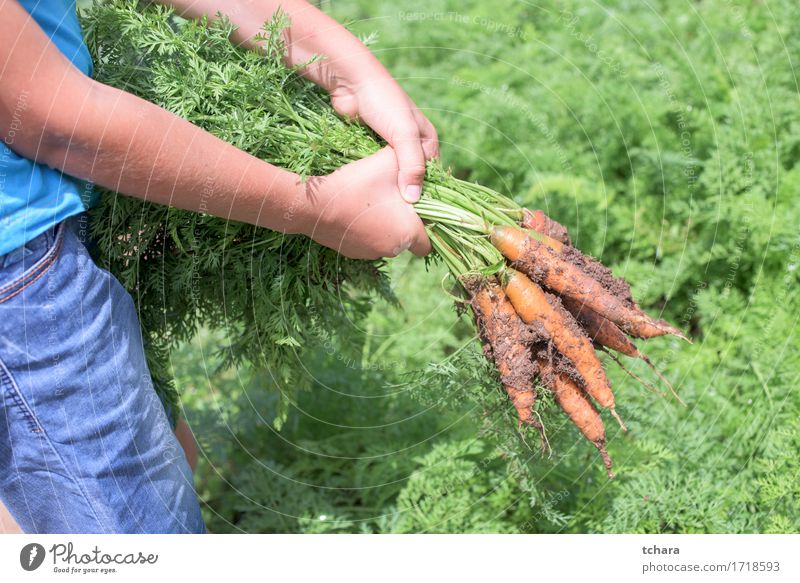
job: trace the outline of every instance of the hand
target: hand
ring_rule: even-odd
[[[439,156],[438,132],[381,63],[362,42],[344,27],[304,0],[281,0],[280,5],[290,17],[292,25],[283,32],[287,50],[286,59],[289,65],[307,64],[300,69],[302,74],[328,91],[334,108],[340,115],[359,120],[369,126],[393,148],[398,164],[397,185],[400,193],[407,202],[414,203],[420,198],[426,160]],[[278,4],[277,0],[261,0],[258,5],[264,7]],[[247,30],[246,22],[253,19],[242,19]]]
[[[305,0],[220,1],[216,0],[161,0],[177,8],[180,15],[193,18],[206,17],[213,19],[223,12],[236,27],[231,39],[236,43],[253,48],[258,46],[256,39],[263,25],[279,7],[288,15],[292,25],[283,31],[286,48],[286,62],[291,65],[308,64],[301,69],[302,74],[331,93],[333,107],[342,115],[360,120],[369,126],[392,147],[397,160],[396,177],[397,188],[406,201],[413,203],[419,199],[425,170],[425,160],[440,155],[436,130],[380,62],[360,40],[340,24]]]
[[[422,222],[412,207],[400,198],[396,181],[398,169],[395,151],[387,147],[369,157],[349,164],[327,176],[310,178],[305,186],[309,208],[306,214],[309,218],[301,231],[317,242],[348,257],[358,259],[372,259],[395,256],[407,249],[420,256],[430,253],[431,247]]]
[[[372,67],[358,69],[358,80],[350,80],[339,71],[334,77],[332,85],[329,89],[333,107],[339,114],[362,121],[370,127],[390,145],[395,153],[399,170],[397,176],[397,185],[400,193],[407,202],[414,203],[420,198],[426,160],[439,156],[439,146],[437,132],[431,123],[385,69],[376,61]]]

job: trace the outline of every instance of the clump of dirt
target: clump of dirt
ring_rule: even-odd
[[[579,268],[592,277],[612,293],[630,305],[634,304],[629,284],[623,279],[615,277],[610,269],[594,258],[584,254],[572,245],[568,230],[558,222],[545,215],[543,211],[524,209],[521,224],[524,228],[532,229],[559,241],[565,245],[560,253],[561,257]]]
[[[540,263],[541,262],[532,261],[527,253],[518,260],[511,263],[511,266],[515,269],[522,272],[535,282],[541,284],[546,279],[548,272],[548,268]]]
[[[475,314],[479,333],[483,342],[484,353],[495,363],[500,373],[503,384],[520,389],[525,389],[531,386],[531,380],[535,372],[535,367],[530,359],[529,347],[536,341],[546,337],[542,325],[528,326],[521,320],[506,299],[501,287],[496,281],[489,279],[472,278],[465,282],[465,287],[470,294],[472,307]]]
[[[610,269],[594,258],[584,254],[576,248],[565,244],[557,257],[577,267],[626,304],[631,307],[635,306],[629,284],[622,278],[615,277]],[[545,261],[536,261],[537,253],[553,253],[552,250],[533,240],[528,240],[528,248],[517,261],[513,262],[512,266],[523,272],[538,283],[543,283],[549,271]]]
[[[579,267],[579,268],[598,282],[605,288],[627,304],[633,306],[634,302],[629,284],[622,278],[615,277],[610,269],[594,258],[584,254],[576,248],[571,246],[565,246],[560,254],[562,258]]]
[[[533,408],[537,395],[533,385],[533,379],[538,369],[531,356],[530,348],[533,344],[546,341],[547,335],[540,324],[529,326],[522,321],[505,295],[500,284],[493,278],[472,277],[463,282],[471,298],[470,303],[475,315],[478,331],[482,341],[484,353],[496,366],[506,393],[517,411],[520,424],[534,427],[539,431],[543,450],[547,447],[542,424],[534,415]]]
[[[538,364],[536,366],[536,374],[545,386],[552,386],[554,379],[552,378],[553,374],[563,374],[583,387],[583,378],[571,362],[556,351],[550,342],[541,342],[534,345],[531,350],[534,362],[543,361],[550,363],[550,368],[546,371],[542,371]]]

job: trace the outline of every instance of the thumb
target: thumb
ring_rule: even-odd
[[[409,249],[414,255],[422,257],[430,253],[432,249],[430,241],[424,226],[421,220],[419,220],[417,229],[415,232],[410,244]]]
[[[399,169],[398,180],[398,185],[401,195],[405,201],[413,204],[418,201],[421,195],[421,188],[426,169],[424,153],[419,134],[414,132],[395,139],[391,145],[396,154]]]

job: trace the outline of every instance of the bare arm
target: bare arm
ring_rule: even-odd
[[[331,93],[333,106],[340,114],[362,120],[395,149],[399,170],[397,180],[401,195],[410,203],[418,201],[425,170],[425,160],[439,155],[438,135],[432,124],[368,48],[340,24],[304,0],[158,0],[171,6],[188,19],[203,16],[213,17],[222,12],[237,28],[232,41],[252,48],[256,46],[253,38],[279,7],[288,15],[292,25],[284,32],[288,63],[294,65],[305,63],[315,56],[324,56],[304,69],[304,75]]]
[[[278,230],[292,227],[283,222],[284,211],[303,189],[298,177],[259,160],[163,109],[129,94],[93,81],[73,66],[48,39],[23,8],[15,2],[5,2],[0,10],[0,66],[0,119],[8,120],[17,95],[24,92],[30,96],[21,131],[16,134],[13,147],[20,154],[75,176],[130,195],[189,210],[201,210],[201,193],[214,192],[203,201],[207,212],[222,217],[245,221]]]
[[[342,76],[388,75],[384,68],[367,47],[335,20],[304,0],[157,0],[163,4],[171,6],[183,17],[196,18],[207,16],[213,19],[220,13],[224,14],[237,28],[231,41],[252,49],[258,47],[252,38],[260,33],[263,25],[280,8],[290,19],[291,27],[283,32],[288,51],[286,62],[292,65],[308,62],[314,56],[325,56],[324,60],[318,61],[305,69],[304,73],[308,78],[329,91],[333,91]]]
[[[414,214],[395,226],[363,211],[369,199],[361,177],[346,167],[338,173],[347,175],[348,192],[329,188],[343,180],[321,180],[312,197],[298,176],[262,161],[230,145],[162,108],[86,77],[68,61],[16,1],[7,0],[0,5],[0,132],[8,130],[19,94],[26,92],[29,104],[11,147],[19,154],[68,173],[135,197],[190,210],[200,211],[285,232],[303,233],[352,257],[375,257],[395,254],[406,247],[423,254],[429,247],[421,224]],[[383,230],[380,236],[371,236],[377,220]]]

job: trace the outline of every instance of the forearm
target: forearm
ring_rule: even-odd
[[[13,121],[13,111],[19,95],[27,95],[24,117],[16,132],[12,148],[21,155],[120,192],[148,200],[289,232],[304,232],[313,219],[313,199],[305,197],[305,187],[296,175],[263,162],[165,110],[129,94],[93,81],[75,68],[48,39],[19,4],[12,1],[0,5],[0,62],[5,63],[0,72],[0,131],[6,130]]]
[[[343,78],[349,79],[366,78],[374,74],[386,74],[384,68],[367,47],[335,20],[304,0],[158,0],[162,3],[173,6],[179,14],[190,19],[205,16],[215,18],[218,12],[224,14],[237,28],[231,41],[249,48],[258,47],[254,37],[260,33],[264,22],[268,21],[279,7],[290,19],[290,27],[284,33],[287,49],[287,62],[292,65],[305,63],[315,56],[325,57],[302,70],[304,75],[327,90],[333,90]]]
[[[84,98],[73,101],[82,105],[73,113],[62,111],[44,121],[39,151],[23,153],[69,174],[130,195],[151,201],[280,230],[296,232],[303,227],[290,221],[304,218],[296,215],[305,189],[296,175],[268,164],[228,144],[186,121],[152,104],[127,93],[93,82]]]

